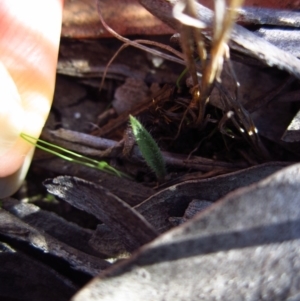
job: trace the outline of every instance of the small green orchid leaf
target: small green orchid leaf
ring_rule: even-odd
[[[162,155],[160,150],[157,144],[150,134],[138,120],[130,114],[130,122],[134,136],[139,148],[141,153],[147,164],[156,175],[159,180],[163,180],[166,175],[166,171],[165,162]]]

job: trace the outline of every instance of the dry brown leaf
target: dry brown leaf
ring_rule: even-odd
[[[157,19],[139,4],[137,0],[100,0],[103,16],[107,23],[117,32],[122,35],[144,34],[149,35],[173,33],[174,31]],[[65,3],[63,15],[62,37],[83,38],[87,38],[106,37],[110,36],[103,27],[99,19],[96,5],[97,1],[95,0],[66,0]]]

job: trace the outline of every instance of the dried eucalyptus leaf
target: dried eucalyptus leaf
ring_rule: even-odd
[[[296,115],[293,119],[288,127],[285,132],[282,138],[281,139],[286,142],[296,142],[300,141],[300,111],[298,111]]]
[[[68,245],[53,238],[49,235],[25,223],[5,210],[0,208],[0,234],[15,240],[22,241],[34,247],[43,252],[53,255],[66,261],[76,270],[81,271],[94,276],[104,269],[108,267],[110,264],[104,260],[84,253],[69,246]]]
[[[253,110],[253,105],[257,104],[262,106],[265,104],[262,101],[262,96],[268,95],[275,90],[278,86],[282,85],[283,79],[283,75],[279,76],[271,72],[267,72],[263,69],[259,68],[256,66],[247,65],[243,63],[232,61],[231,65],[237,77],[240,84],[239,91],[240,98],[239,99],[240,103],[250,112],[254,111]],[[236,82],[232,76],[231,72],[225,64],[224,69],[221,77],[222,85],[229,91],[235,91],[236,87]],[[223,110],[226,110],[226,107],[222,99],[219,89],[215,87],[212,92],[209,103]]]
[[[146,200],[143,203],[133,208],[138,212],[158,231],[161,233],[187,220],[187,217],[183,218],[184,214],[189,210],[189,204],[195,199],[205,200],[206,205],[215,201],[229,192],[237,188],[249,185],[260,180],[287,165],[286,163],[269,163],[225,175],[219,176],[209,179],[188,181],[178,184],[172,186],[159,192]],[[99,225],[89,241],[89,245],[98,252],[100,252],[112,257],[121,256],[132,250],[123,242],[129,234],[121,234],[111,223],[107,224],[106,225]],[[90,210],[88,204],[82,201],[83,197],[79,194],[78,201],[85,207],[85,211]],[[106,215],[111,210],[118,210],[111,207],[113,202],[109,202],[105,208]],[[102,193],[93,192],[92,196],[103,195]],[[125,215],[122,210],[120,219],[124,219]],[[87,211],[95,215],[96,210]],[[125,219],[126,224],[131,219]],[[100,206],[101,201],[95,202]],[[104,222],[103,218],[97,217]],[[74,205],[75,199],[71,203]],[[112,212],[113,217],[116,213]],[[84,193],[81,188],[81,193]]]
[[[87,212],[93,215],[106,224],[111,229],[117,233],[127,247],[129,251],[132,251],[156,238],[157,234],[153,227],[147,221],[144,217],[119,198],[101,186],[75,177],[65,176],[60,176],[53,179],[49,179],[44,182],[44,184],[47,188],[48,192],[71,204],[73,206],[79,209]]]
[[[293,55],[284,51],[239,25],[234,25],[231,34],[229,45],[231,49],[256,59],[268,66],[278,68],[286,71],[294,75],[295,77],[300,78],[300,61]],[[144,0],[140,0],[140,3],[153,14],[176,30],[180,29],[181,23],[174,19],[172,13],[173,7],[177,1],[173,0],[165,1],[164,5],[160,5],[159,0],[152,1]],[[209,9],[197,2],[195,2],[198,17],[201,22],[204,22],[209,30],[204,30],[203,33],[208,40],[212,39],[212,32],[213,17],[214,13]]]
[[[246,186],[258,181],[284,167],[287,163],[269,163],[259,166],[250,168],[225,175],[215,177],[210,179],[187,181],[172,186],[159,192],[143,202],[140,206],[133,207],[141,214],[153,225],[155,229],[161,233],[184,222],[189,219],[195,203],[194,199],[200,199],[200,202],[196,202],[198,211],[203,205],[207,207],[222,196],[237,188]],[[94,249],[111,257],[120,256],[124,256],[128,251],[122,242],[120,235],[102,224],[95,231],[89,243]]]
[[[263,27],[255,31],[256,34],[272,44],[285,51],[288,52],[296,57],[300,58],[300,29],[290,28],[267,28]],[[300,15],[299,12],[298,15]]]
[[[20,219],[24,222],[37,229],[40,231],[44,231],[48,234],[60,241],[87,254],[95,256],[102,256],[91,247],[90,248],[88,243],[94,231],[87,229],[81,227],[76,224],[67,221],[61,217],[52,212],[46,211],[38,207],[33,204],[24,203],[12,198],[9,198],[2,200],[2,208],[9,212]]]
[[[149,102],[149,89],[143,80],[129,77],[125,81],[125,83],[116,89],[112,103],[112,105],[116,113],[119,115],[125,112],[131,112],[133,107],[141,103]]]
[[[300,262],[300,163],[284,169],[257,183],[244,188],[238,189],[224,197],[208,209],[199,214],[187,223],[164,234],[154,241],[138,250],[131,258],[117,264],[100,275],[73,297],[72,301],[113,300],[121,300],[125,295],[128,300],[160,301],[177,300],[271,300],[275,301],[290,300],[299,300]]]
[[[299,12],[290,10],[282,10],[274,9],[259,7],[243,7],[238,10],[238,16],[237,21],[244,24],[253,25],[269,25],[285,27],[291,27],[300,28],[300,16]]]
[[[97,251],[107,255],[109,258],[128,257],[129,253],[121,238],[119,234],[114,232],[108,227],[104,224],[102,224],[97,226],[97,228],[91,238],[89,242],[90,246]]]
[[[134,206],[142,202],[146,198],[153,194],[153,189],[144,186],[139,183],[133,182],[124,178],[120,178],[100,171],[89,167],[84,166],[80,166],[71,162],[63,161],[59,158],[54,157],[50,159],[44,160],[39,160],[36,164],[41,167],[54,172],[58,174],[62,174],[62,170],[69,175],[76,175],[80,174],[82,178],[90,181],[94,181],[101,182],[101,185],[107,188],[114,194],[121,198],[127,203],[132,206]]]
[[[178,226],[184,223],[200,212],[212,205],[212,202],[210,202],[203,200],[194,200],[190,202],[185,212],[183,217],[170,217],[169,220],[174,226]]]
[[[214,202],[226,194],[235,189],[249,185],[262,179],[279,170],[287,165],[287,163],[279,163],[274,162],[264,164],[239,171],[207,179],[187,181],[167,188],[155,194],[140,204],[134,207],[142,215],[152,224],[157,231],[161,233],[169,229],[174,226],[169,220],[170,217],[176,216],[178,217],[183,216],[188,204],[194,199],[207,200],[205,201]]]

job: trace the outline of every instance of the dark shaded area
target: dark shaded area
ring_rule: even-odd
[[[23,252],[25,248],[17,243],[21,250],[13,251],[9,249],[4,250],[9,242],[10,247],[16,243],[11,244],[11,242],[1,235],[0,237],[2,249],[0,255],[0,296],[1,300],[16,300],[29,301],[52,300],[65,301],[70,299],[70,298],[80,286],[72,284],[72,281],[58,273],[56,270],[64,271],[65,274],[67,269],[62,262],[54,258],[44,258],[40,261],[42,256],[31,249],[29,252],[28,248],[25,253]],[[70,277],[74,280],[76,277],[76,273]],[[88,279],[85,281],[80,280],[82,286]],[[72,274],[69,268],[69,276]],[[82,275],[76,279],[82,278]],[[28,252],[30,256],[26,255]]]

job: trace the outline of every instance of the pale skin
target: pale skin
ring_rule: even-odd
[[[32,154],[32,146],[18,136],[23,132],[35,137],[39,136],[50,109],[53,96],[59,42],[61,26],[63,0],[0,0],[0,78],[2,87],[0,93],[0,197],[8,196],[18,188],[26,173]]]

